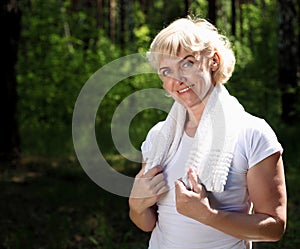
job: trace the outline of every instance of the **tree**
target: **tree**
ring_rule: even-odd
[[[120,5],[119,10],[120,14],[120,31],[119,42],[121,50],[124,54],[125,46],[125,32],[126,28],[125,27],[126,13],[125,4],[125,0],[120,0]]]
[[[17,117],[17,107],[16,72],[15,68],[17,60],[18,46],[18,42],[19,40],[21,27],[20,26],[21,14],[16,0],[3,0],[1,5],[0,16],[1,30],[2,30],[0,47],[1,51],[1,56],[2,66],[0,70],[1,79],[0,102],[0,113],[1,117],[0,128],[0,162],[12,162],[20,157],[20,146]]]
[[[216,15],[217,7],[216,0],[208,0],[208,18],[211,23],[215,25],[216,23]]]
[[[115,14],[116,15],[115,11],[116,7],[116,3],[115,0],[110,0],[110,29],[110,38],[113,43],[115,43],[115,37],[116,33],[115,35],[116,27],[116,18]]]
[[[238,0],[239,17],[240,35],[240,39],[242,40],[244,38],[243,23],[243,10],[242,6],[243,4],[243,0]]]
[[[299,89],[297,85],[297,67],[298,59],[296,34],[295,34],[297,18],[296,9],[296,0],[278,0],[279,14],[279,34],[278,32],[279,40],[278,44],[279,46],[279,83],[281,91],[282,113],[281,118],[285,123],[289,123],[294,122],[297,114],[296,107],[296,102],[298,99],[299,93]]]
[[[185,11],[185,15],[187,15],[189,13],[189,9],[191,4],[191,0],[185,0],[184,3],[185,9],[184,13]]]
[[[236,36],[236,4],[235,0],[231,0],[231,32],[232,36]]]

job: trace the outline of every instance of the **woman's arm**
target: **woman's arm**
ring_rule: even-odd
[[[131,208],[130,209],[130,214],[129,212],[130,218],[134,224],[142,230],[146,232],[149,232],[153,230],[156,224],[157,219],[157,215],[156,208],[153,206],[145,209],[143,212],[139,213],[133,210],[135,209]]]
[[[250,198],[254,206],[254,214],[246,214],[215,210],[210,207],[208,199],[206,195],[204,187],[198,183],[196,174],[191,169],[189,174],[193,187],[194,192],[187,190],[181,182],[176,181],[176,202],[178,212],[230,235],[244,240],[259,241],[276,241],[280,239],[285,231],[286,223],[286,208],[287,202],[285,181],[283,165],[280,153],[278,152],[266,158],[250,169],[247,175],[247,181]]]
[[[155,226],[157,218],[157,213],[155,204],[166,191],[168,190],[163,175],[161,166],[157,166],[151,169],[144,175],[145,165],[143,162],[143,166],[141,170],[136,176],[131,193],[129,200],[130,213],[129,214],[131,219],[138,227],[144,231],[152,231]]]

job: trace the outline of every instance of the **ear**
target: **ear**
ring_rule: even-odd
[[[214,72],[218,70],[219,68],[220,62],[220,58],[217,52],[215,52],[211,60],[212,60],[211,63],[211,70]]]

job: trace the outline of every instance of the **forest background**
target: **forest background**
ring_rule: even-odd
[[[217,26],[221,32],[231,39],[237,59],[237,65],[233,76],[226,86],[240,101],[248,112],[263,118],[272,126],[283,146],[289,199],[287,232],[281,241],[274,243],[256,243],[255,248],[295,248],[300,245],[300,240],[297,236],[300,231],[299,206],[300,194],[298,181],[300,161],[299,131],[300,115],[299,86],[300,2],[295,0],[194,0],[177,1],[155,0],[2,0],[0,22],[2,32],[1,43],[1,55],[0,116],[0,248],[146,248],[149,235],[136,229],[128,218],[127,200],[102,190],[86,176],[77,160],[72,139],[72,116],[76,100],[84,84],[97,70],[114,60],[133,53],[145,53],[157,32],[174,20],[188,14],[206,18]],[[139,164],[128,161],[118,153],[111,136],[111,121],[114,112],[123,99],[133,93],[146,88],[162,88],[157,75],[142,75],[126,79],[109,91],[98,110],[95,126],[99,146],[106,159],[117,170],[132,177],[138,171]],[[132,120],[129,131],[132,143],[138,149],[152,125],[166,116],[165,112],[158,110],[144,110]]]

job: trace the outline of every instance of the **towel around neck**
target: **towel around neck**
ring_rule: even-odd
[[[239,103],[236,98],[230,95],[226,88],[222,85],[216,85],[207,102],[196,132],[193,146],[189,154],[188,159],[184,167],[186,174],[181,178],[189,189],[190,185],[187,175],[188,168],[193,167],[197,169],[199,179],[205,187],[207,191],[220,192],[224,191],[225,186],[234,151],[242,121],[245,113],[244,109]],[[152,147],[143,157],[146,163],[145,173],[154,166],[159,165],[165,166],[171,161],[177,150],[181,140],[184,130],[184,126],[186,119],[186,110],[183,105],[175,101],[166,119],[158,130],[155,131]]]

